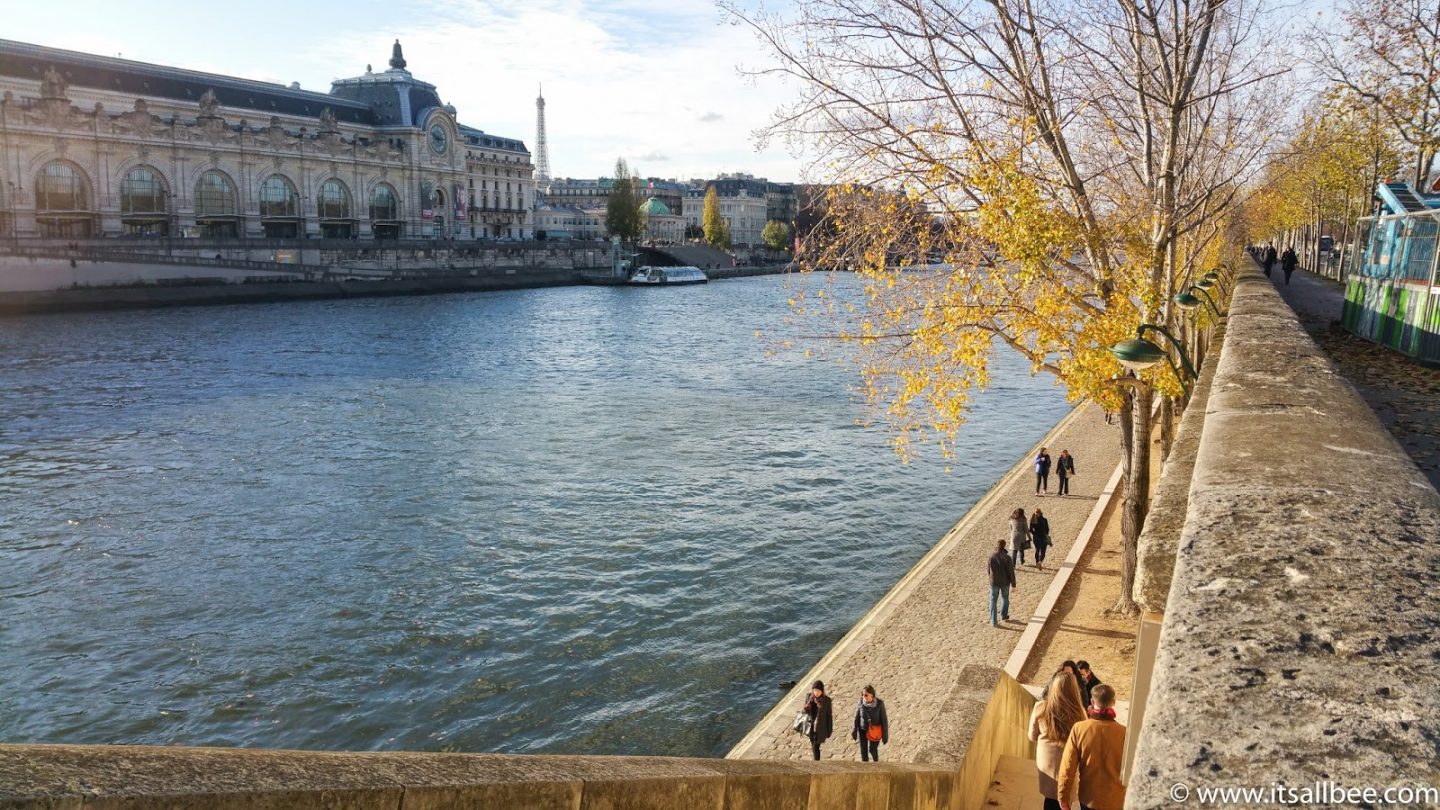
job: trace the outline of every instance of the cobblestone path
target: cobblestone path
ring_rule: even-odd
[[[822,748],[823,759],[858,758],[858,744],[850,740],[851,723],[861,687],[872,683],[885,703],[891,724],[890,745],[881,747],[882,760],[911,762],[926,740],[929,719],[936,716],[967,665],[1003,666],[1040,599],[1069,550],[1120,458],[1119,427],[1106,424],[1102,410],[1088,403],[1061,422],[1045,441],[1053,458],[1069,448],[1079,473],[1071,482],[1071,497],[1035,496],[1032,453],[1023,458],[937,545],[821,662],[817,672],[794,674],[801,681],[729,756],[742,758],[803,759],[811,757],[808,740],[789,731],[789,723],[800,709],[811,679],[821,677],[834,701],[835,735]],[[998,538],[1008,538],[1008,514],[1018,506],[1029,514],[1038,506],[1050,521],[1054,541],[1043,572],[1028,563],[1017,571],[1018,586],[1011,593],[1010,620],[992,629],[988,613],[989,583],[986,564]]]

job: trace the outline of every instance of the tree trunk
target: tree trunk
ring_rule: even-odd
[[[1343,209],[1343,218],[1341,238],[1338,243],[1340,251],[1340,258],[1337,268],[1336,280],[1344,283],[1345,270],[1350,251],[1348,245],[1352,221],[1351,208],[1351,195],[1347,189]]]
[[[1175,413],[1174,400],[1168,396],[1164,396],[1161,401],[1160,408],[1160,450],[1162,462],[1167,459],[1172,446],[1173,436],[1173,421]]]
[[[1119,598],[1111,610],[1122,615],[1135,615],[1139,609],[1133,598],[1133,590],[1138,560],[1138,539],[1143,523],[1146,496],[1148,492],[1148,424],[1149,388],[1142,385],[1127,392],[1120,415],[1123,465],[1124,464],[1124,498],[1122,506],[1122,573]]]

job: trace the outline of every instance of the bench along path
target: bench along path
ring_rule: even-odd
[[[848,737],[859,691],[866,684],[873,684],[886,705],[891,724],[890,745],[881,747],[882,760],[910,762],[942,728],[926,721],[937,716],[960,680],[960,670],[969,665],[1003,666],[1119,461],[1119,428],[1105,423],[1103,411],[1087,403],[1062,420],[1043,442],[1054,458],[1069,448],[1079,473],[1071,482],[1071,497],[1055,497],[1057,482],[1052,472],[1049,496],[1036,497],[1033,465],[1034,448],[919,562],[727,756],[734,758],[809,759],[809,742],[788,727],[801,707],[810,682],[819,676],[834,700],[835,736],[821,748],[823,758],[858,758],[858,745]],[[1008,538],[1008,515],[1018,506],[1028,515],[1038,506],[1050,521],[1054,545],[1049,551],[1043,572],[1030,562],[1017,568],[1018,585],[1011,593],[1010,620],[993,629],[989,623],[987,561],[999,538]],[[1086,650],[1074,650],[1073,656],[1085,658]]]

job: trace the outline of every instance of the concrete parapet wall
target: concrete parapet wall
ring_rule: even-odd
[[[1252,270],[1240,276],[1211,389],[1149,697],[1129,786],[1127,808],[1173,807],[1177,783],[1191,791],[1211,787],[1307,787],[1317,782],[1376,788],[1440,783],[1440,589],[1440,497],[1306,333],[1268,280]]]
[[[802,763],[645,757],[519,756],[480,754],[335,753],[233,749],[120,746],[0,745],[0,807],[16,810],[202,808],[206,810],[344,808],[399,810],[487,809],[574,810],[961,810],[959,783],[952,769],[892,763]]]
[[[996,767],[1004,755],[1033,759],[1035,746],[1027,737],[1030,714],[1036,700],[1019,682],[998,668],[977,665],[966,668],[957,687],[932,722],[948,730],[952,743],[945,743],[941,734],[917,757],[921,763],[958,768],[958,810],[978,810],[984,805]]]
[[[1194,466],[1205,424],[1205,414],[1220,352],[1212,352],[1203,365],[1177,429],[1171,452],[1162,469],[1138,543],[1137,568],[1132,596],[1142,611],[1163,613],[1171,587],[1177,549],[1188,513],[1189,492],[1194,474]],[[1223,320],[1210,337],[1213,346],[1222,347],[1226,328]]]

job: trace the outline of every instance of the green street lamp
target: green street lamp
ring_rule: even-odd
[[[1228,265],[1225,273],[1221,273],[1219,269],[1212,270],[1203,275],[1201,279],[1207,279],[1219,285],[1221,289],[1221,295],[1227,294],[1228,286],[1227,282],[1228,270]]]
[[[1165,358],[1166,354],[1162,349],[1152,342],[1141,338],[1131,338],[1116,344],[1109,349],[1122,366],[1132,371],[1140,371],[1149,368]]]
[[[1167,330],[1154,324],[1142,323],[1137,328],[1136,337],[1116,344],[1109,349],[1113,356],[1127,369],[1138,372],[1151,367],[1163,359],[1169,363],[1181,385],[1187,400],[1189,396],[1189,389],[1186,383],[1187,376],[1181,374],[1168,353],[1152,342],[1144,338],[1145,331],[1154,331],[1166,337],[1179,354],[1185,371],[1189,379],[1196,379],[1198,375],[1190,361],[1182,343]]]
[[[1217,304],[1207,291],[1193,284],[1188,290],[1178,293],[1173,300],[1183,311],[1190,312],[1197,308],[1202,302],[1201,298],[1197,297],[1196,293],[1203,297],[1217,320],[1221,317]]]
[[[1186,291],[1182,291],[1174,296],[1174,301],[1183,311],[1190,312],[1196,309],[1201,303],[1201,299],[1190,292]]]

